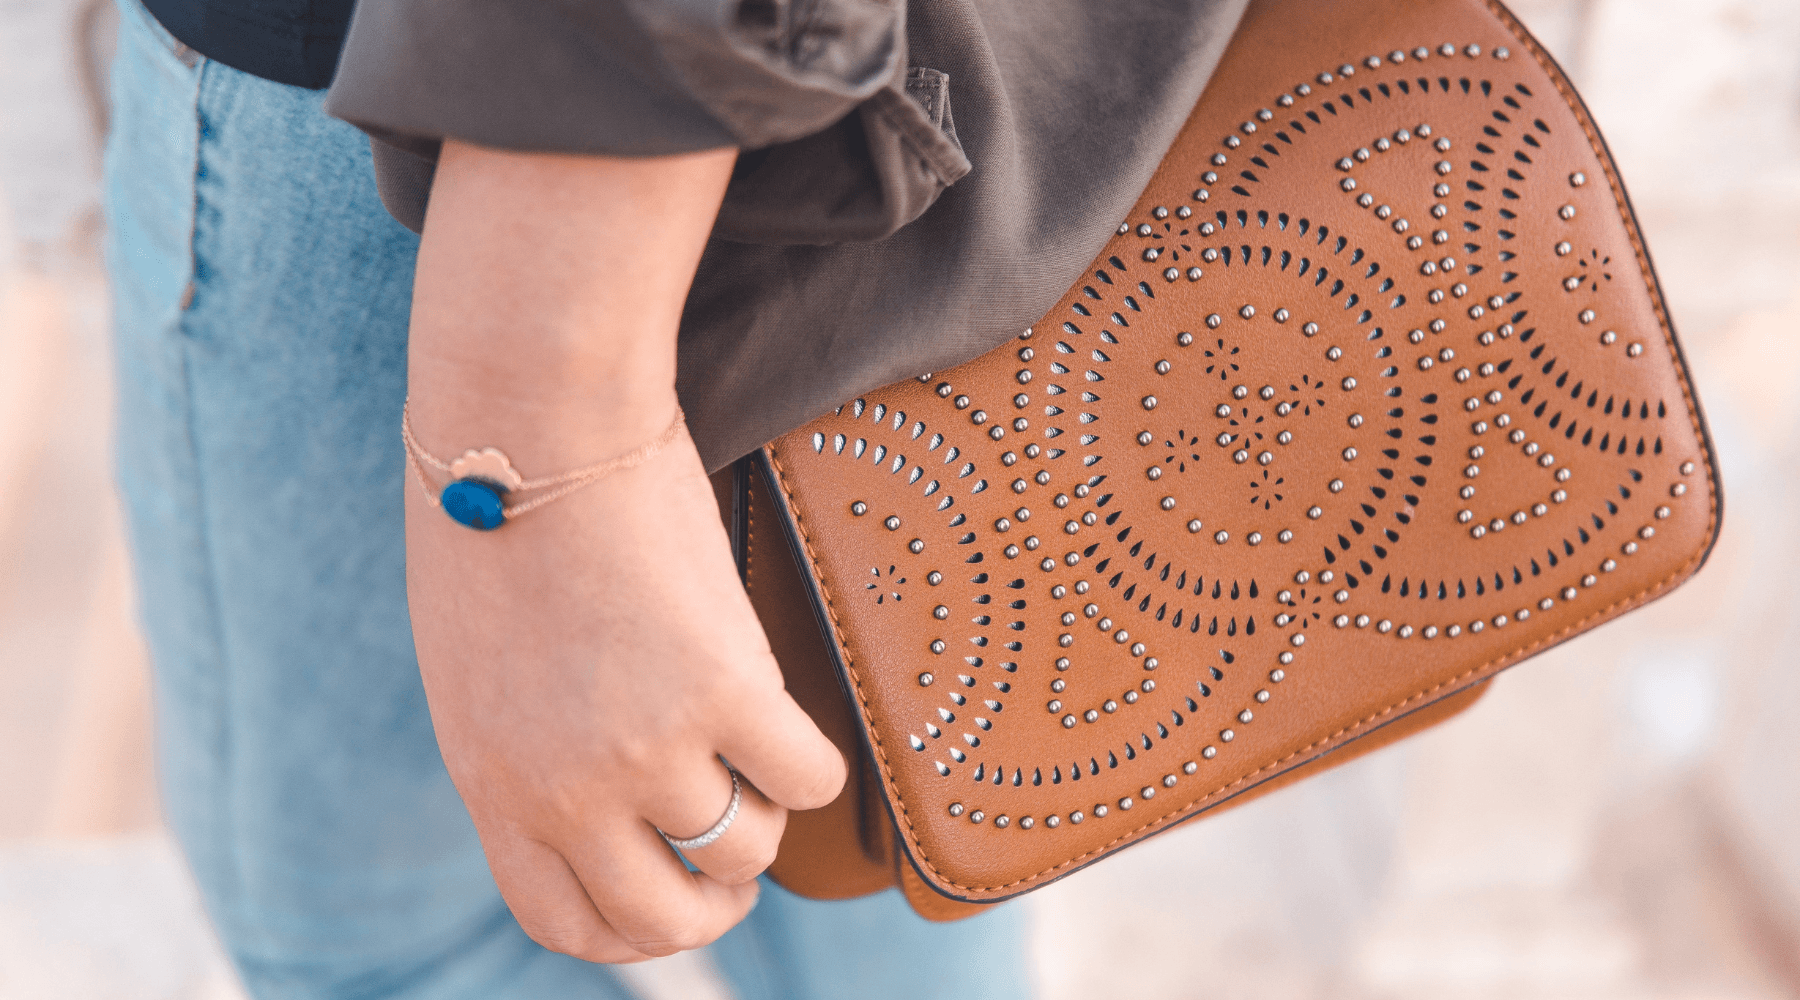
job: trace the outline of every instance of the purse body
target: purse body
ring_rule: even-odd
[[[1491,0],[1253,0],[1209,88],[1127,220],[1051,313],[1017,339],[964,365],[872,392],[768,445],[720,490],[734,516],[747,585],[795,696],[857,765],[844,797],[825,810],[793,815],[772,875],[802,894],[834,899],[900,883],[920,912],[943,920],[1038,887],[1185,820],[1212,813],[1423,728],[1467,706],[1496,672],[1667,592],[1698,569],[1717,534],[1721,501],[1703,422],[1642,241],[1606,147],[1565,77],[1510,14]]]

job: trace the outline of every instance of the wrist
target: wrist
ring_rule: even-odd
[[[582,362],[545,366],[535,375],[509,371],[501,365],[482,369],[414,357],[409,382],[411,421],[419,442],[431,453],[451,459],[468,449],[500,448],[526,476],[548,475],[590,464],[635,448],[664,431],[678,409],[671,368],[668,374],[632,377],[600,365],[594,378],[581,378]]]

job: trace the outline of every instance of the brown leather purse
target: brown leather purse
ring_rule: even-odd
[[[874,391],[777,440],[718,482],[750,593],[794,694],[858,768],[837,803],[792,817],[772,876],[802,895],[839,899],[899,884],[921,914],[948,920],[1043,885],[1184,820],[1218,811],[1427,727],[1468,706],[1496,672],[1667,592],[1700,567],[1719,529],[1720,495],[1706,430],[1641,237],[1606,147],[1566,78],[1511,14],[1493,0],[1253,0],[1208,90],[1118,234],[1047,316],[1017,339],[955,369]]]

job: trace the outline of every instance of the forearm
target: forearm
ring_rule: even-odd
[[[680,434],[651,460],[597,480],[494,531],[470,531],[431,506],[424,491],[407,489],[408,601],[421,674],[444,761],[475,822],[502,893],[527,932],[545,946],[596,961],[627,961],[707,944],[742,917],[756,898],[756,877],[773,859],[788,808],[815,809],[835,797],[845,775],[842,757],[790,698],[735,570],[710,486],[690,438]],[[497,446],[528,478],[555,475],[629,452],[657,437],[675,413],[675,347],[680,312],[734,160],[729,150],[650,160],[505,154],[452,144],[439,165],[417,270],[409,372],[413,425],[423,447],[447,458],[471,447]],[[737,787],[722,758],[743,774],[741,804],[728,836],[687,852],[691,873],[656,831],[691,838],[718,822]]]
[[[660,433],[673,415],[676,335],[683,303],[736,155],[727,149],[650,159],[507,153],[447,142],[440,162],[418,262],[409,353],[409,385],[415,425],[428,448],[452,454],[466,447],[493,445],[504,449],[527,476],[556,473],[630,450]]]

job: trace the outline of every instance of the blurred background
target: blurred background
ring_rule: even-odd
[[[1800,998],[1800,614],[1782,581],[1800,560],[1800,3],[1790,0],[1517,0],[1513,8],[1567,68],[1607,135],[1640,214],[1716,437],[1731,514],[1709,565],[1692,584],[1650,609],[1541,656],[1502,678],[1473,711],[1429,734],[1222,817],[1172,833],[1028,898],[1042,997],[1289,998],[1682,998]],[[95,88],[111,48],[111,9],[81,0],[0,0],[0,998],[227,1000],[243,996],[205,925],[188,877],[159,819],[150,763],[147,662],[135,628],[123,537],[110,483],[107,289],[99,251],[98,161],[106,114]],[[682,956],[633,971],[647,998],[722,998],[703,957]]]

